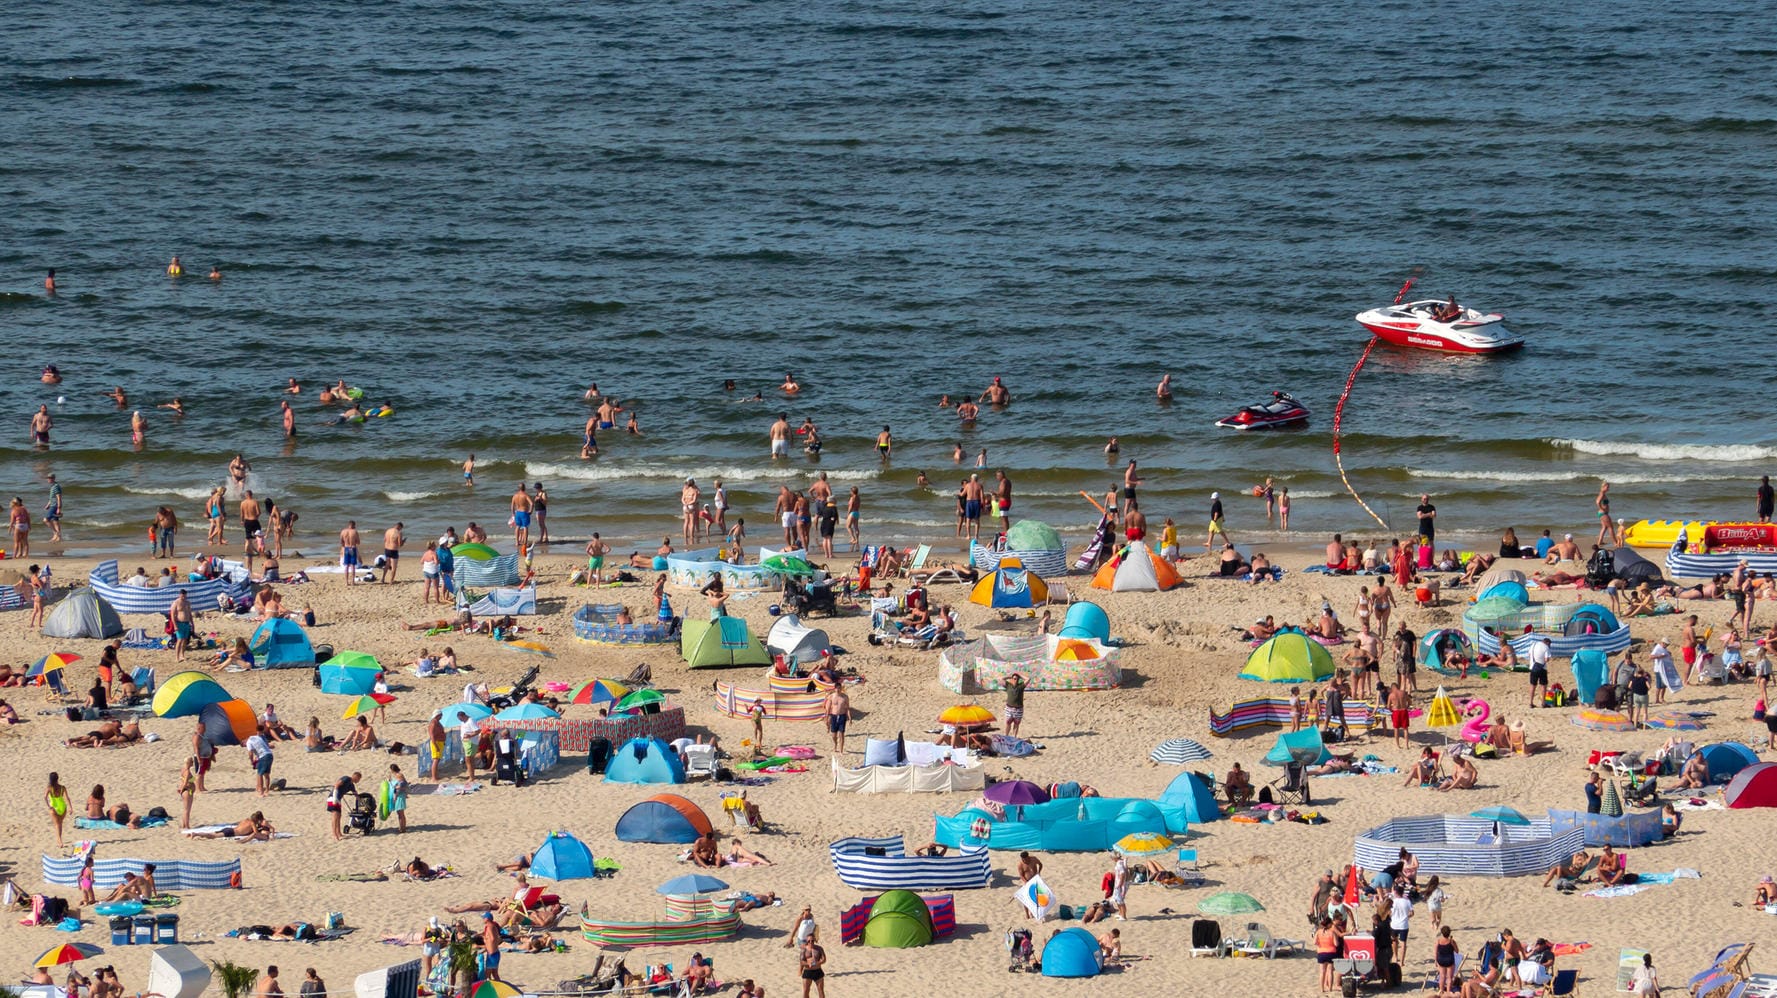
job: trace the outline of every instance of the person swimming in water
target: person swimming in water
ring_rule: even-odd
[[[223,278],[218,265],[214,265],[208,275],[208,280],[215,282],[219,281]]]
[[[795,394],[799,392],[801,386],[794,378],[792,372],[786,372],[785,378],[780,388],[785,394]]]
[[[583,394],[583,400],[595,400],[601,397],[597,382],[592,382]]]
[[[158,404],[157,408],[168,409],[173,411],[176,415],[183,416],[186,414],[186,409],[181,397],[176,396],[168,403]]]
[[[637,415],[633,407],[629,413],[625,428],[629,434],[638,436],[643,435],[640,429]]]
[[[56,280],[56,273],[54,269],[49,268],[44,282],[44,286],[47,294],[54,295],[57,289]]]
[[[63,380],[56,365],[50,364],[43,368],[40,379],[42,383],[49,384],[58,384]]]
[[[104,397],[110,399],[116,404],[117,408],[125,408],[127,405],[127,396],[121,386],[117,386],[112,390],[101,394]]]
[[[301,393],[302,389],[298,381],[294,376],[287,379],[287,385],[283,392],[289,394],[296,395]]]
[[[168,276],[176,278],[183,276],[183,268],[179,256],[173,255],[166,271]]]

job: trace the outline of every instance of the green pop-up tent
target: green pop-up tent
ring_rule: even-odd
[[[770,664],[770,655],[742,618],[724,616],[711,620],[688,619],[683,622],[681,633],[681,653],[690,668],[719,668]]]
[[[934,933],[930,911],[925,901],[918,895],[909,890],[889,890],[878,897],[872,906],[862,939],[867,946],[883,948],[910,948],[927,945],[933,941]]]

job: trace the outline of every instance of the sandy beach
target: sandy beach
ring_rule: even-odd
[[[1196,901],[1217,889],[1249,892],[1267,911],[1222,922],[1236,932],[1250,916],[1286,938],[1308,939],[1308,899],[1319,871],[1351,862],[1353,836],[1391,816],[1460,813],[1500,803],[1534,815],[1548,807],[1581,808],[1588,749],[1655,750],[1665,732],[1592,733],[1569,724],[1572,709],[1527,710],[1524,676],[1446,682],[1454,697],[1481,696],[1556,748],[1530,757],[1480,761],[1478,789],[1448,794],[1402,786],[1400,776],[1326,778],[1313,783],[1322,825],[1208,823],[1190,830],[1209,884],[1185,890],[1138,884],[1129,892],[1130,921],[1090,927],[1122,929],[1126,962],[1095,981],[1060,981],[1007,975],[1003,932],[1026,923],[1012,895],[1017,853],[993,852],[994,887],[956,892],[957,936],[916,950],[837,946],[838,912],[861,897],[836,879],[825,846],[840,836],[905,834],[911,845],[929,840],[933,813],[953,814],[975,795],[832,794],[826,740],[817,723],[767,722],[767,744],[816,744],[810,769],[750,790],[771,830],[746,839],[776,865],[719,871],[736,889],[777,892],[785,905],[747,914],[738,939],[703,948],[724,982],[751,977],[777,995],[796,992],[797,964],[782,945],[801,905],[812,905],[828,946],[829,994],[1054,992],[1136,994],[1215,986],[1238,994],[1315,992],[1313,953],[1268,961],[1187,959]],[[311,965],[338,991],[358,973],[419,955],[378,941],[417,930],[446,906],[507,894],[513,881],[493,866],[564,828],[622,866],[617,877],[561,884],[567,906],[613,917],[649,918],[661,910],[654,886],[689,869],[674,846],[617,843],[612,830],[619,813],[657,788],[604,784],[572,757],[532,787],[487,787],[466,796],[431,796],[411,754],[397,760],[414,781],[408,833],[332,840],[322,802],[334,779],[356,768],[373,784],[392,760],[385,752],[304,753],[299,742],[280,742],[274,772],[288,787],[260,801],[242,748],[224,748],[193,813],[195,824],[238,820],[257,809],[290,838],[252,844],[189,840],[166,828],[67,833],[68,845],[89,834],[103,857],[242,859],[245,889],[187,891],[177,910],[184,939],[204,958],[284,967],[287,986]],[[1202,556],[1182,565],[1187,584],[1168,593],[1104,593],[1076,574],[1066,588],[1103,605],[1125,650],[1123,688],[1107,692],[1031,692],[1023,732],[1044,747],[1033,758],[987,761],[989,775],[1086,782],[1106,796],[1156,796],[1178,772],[1146,761],[1155,743],[1184,735],[1210,746],[1217,774],[1238,760],[1262,781],[1278,774],[1258,764],[1273,736],[1210,737],[1206,712],[1267,688],[1234,678],[1249,650],[1235,629],[1266,613],[1301,623],[1327,599],[1349,620],[1359,580],[1301,574],[1306,557],[1286,557],[1287,580],[1258,587],[1204,577],[1211,566]],[[1761,874],[1770,817],[1760,810],[1690,813],[1677,840],[1631,851],[1637,871],[1695,868],[1703,875],[1629,897],[1596,898],[1539,889],[1538,878],[1454,880],[1444,918],[1467,953],[1502,928],[1592,948],[1561,959],[1593,994],[1611,985],[1620,946],[1652,948],[1668,983],[1700,968],[1725,942],[1761,936],[1770,916],[1742,907]],[[402,670],[424,648],[453,644],[471,679],[499,686],[541,661],[544,682],[622,675],[646,661],[694,726],[737,752],[749,726],[710,709],[709,682],[744,672],[687,669],[672,646],[616,650],[575,641],[569,617],[594,594],[564,582],[575,559],[539,556],[539,616],[523,621],[557,656],[544,662],[476,636],[426,637],[394,623],[438,616],[419,606],[419,580],[347,588],[338,575],[283,589],[291,607],[314,606],[313,640],[369,653]],[[4,819],[6,871],[27,891],[40,890],[39,857],[56,849],[41,797],[45,774],[58,770],[78,814],[93,783],[140,813],[157,804],[177,814],[176,782],[194,723],[148,717],[142,727],[163,740],[113,749],[64,749],[63,739],[91,728],[50,713],[39,688],[5,691],[26,722],[4,731],[18,804]],[[855,691],[849,765],[859,765],[865,737],[931,738],[940,709],[971,698],[999,712],[1003,697],[957,698],[936,684],[936,653],[871,647],[866,614],[819,621],[868,681]],[[321,695],[303,670],[218,675],[229,691],[299,727],[313,714],[330,734],[345,734],[341,697]],[[91,916],[78,936],[11,926],[0,939],[6,962],[20,969],[47,946],[70,938],[103,944],[108,952],[82,966],[115,965],[129,991],[144,985],[148,947],[111,947],[102,921]],[[421,680],[399,671],[383,739],[423,743],[429,711],[459,699],[464,676]],[[1764,741],[1750,716],[1751,684],[1684,689],[1677,704],[1716,715],[1694,739]],[[502,975],[537,992],[589,970],[599,950],[569,931],[569,952],[507,956]],[[1045,877],[1065,904],[1096,900],[1105,854],[1044,854]],[[68,670],[74,690],[90,686],[101,643],[51,640],[24,630],[24,611],[7,616],[17,662],[64,650],[85,656]],[[226,939],[240,925],[320,920],[339,911],[353,933],[315,944]],[[338,881],[338,876],[387,868],[416,856],[460,875],[431,883]],[[1003,620],[950,585],[933,594],[958,606],[965,631],[1032,629],[1032,619]],[[1455,621],[1472,590],[1453,590],[1442,607],[1397,609],[1416,632]],[[1410,751],[1377,737],[1356,747],[1400,768],[1447,733],[1416,730]],[[1406,972],[1415,983],[1430,972],[1429,920],[1419,908]],[[226,643],[252,632],[253,621],[205,614],[198,628]],[[170,651],[125,651],[125,667],[153,666],[163,679],[178,670]],[[1637,644],[1676,636],[1680,616],[1635,620]],[[719,786],[699,780],[678,789],[720,821]],[[600,590],[596,601],[646,606],[645,585]],[[763,634],[768,596],[730,604]],[[635,950],[628,964],[685,960],[688,949]],[[1720,630],[1730,606],[1714,600],[1686,605]],[[58,561],[59,580],[83,578],[89,565]],[[1437,677],[1424,673],[1416,707],[1427,706]],[[1566,590],[1536,598],[1574,600]]]

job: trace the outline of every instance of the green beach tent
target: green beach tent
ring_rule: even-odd
[[[686,619],[683,623],[681,633],[681,653],[690,668],[720,668],[744,666],[762,666],[770,664],[770,655],[742,618],[724,616],[711,620]]]
[[[1066,546],[1056,530],[1051,526],[1041,521],[1030,519],[1020,519],[1007,532],[1007,549],[1014,551],[1043,551],[1064,550]]]
[[[1301,633],[1292,631],[1276,635],[1259,646],[1249,656],[1238,678],[1266,682],[1288,682],[1303,683],[1320,681],[1332,677],[1335,671],[1335,663],[1325,647]]]
[[[863,935],[864,945],[882,948],[911,948],[931,944],[934,934],[930,911],[924,900],[911,891],[898,889],[885,892],[873,904]]]

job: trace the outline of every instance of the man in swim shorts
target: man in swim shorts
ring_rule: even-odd
[[[833,750],[837,753],[843,753],[845,749],[845,734],[850,712],[849,698],[842,687],[837,687],[826,697],[823,707],[832,741]]]
[[[963,514],[969,538],[974,539],[979,538],[979,522],[983,506],[984,489],[979,480],[979,475],[972,473],[963,490]]]
[[[43,404],[32,417],[31,428],[33,442],[40,447],[47,448],[50,443],[50,431],[53,426],[53,422],[47,410],[47,405]]]
[[[583,442],[580,456],[584,460],[597,455],[598,451],[596,439],[596,434],[598,419],[596,414],[588,417],[583,429]]]
[[[511,513],[512,523],[515,529],[515,545],[521,558],[525,556],[528,546],[530,521],[534,505],[524,483],[520,481],[511,500]]]
[[[787,420],[787,413],[781,413],[769,429],[771,456],[775,458],[787,457],[790,433],[790,429]]]
[[[360,563],[358,553],[360,537],[354,521],[348,521],[348,525],[340,533],[341,556],[340,563],[344,571],[348,585],[356,585],[356,571]]]
[[[591,541],[586,545],[587,565],[592,584],[596,587],[602,584],[602,567],[605,557],[611,550],[608,544],[602,541],[599,532],[594,532]]]
[[[405,543],[403,532],[404,524],[398,522],[395,526],[385,531],[381,583],[387,584],[395,581],[398,569],[398,562],[400,555],[400,549]]]

